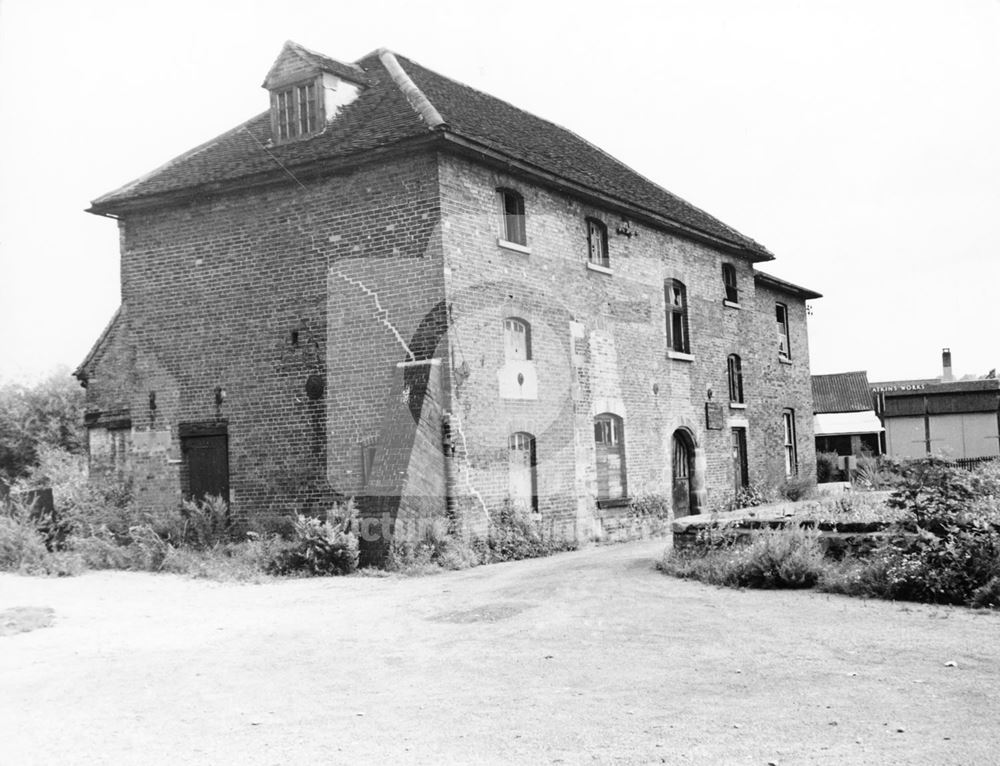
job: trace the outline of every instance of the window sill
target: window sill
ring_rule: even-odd
[[[741,305],[737,302],[734,302],[724,298],[723,302],[723,306],[739,310],[741,309]]]
[[[612,275],[612,270],[608,267],[602,266],[588,261],[586,265],[588,269],[600,273],[608,275]]]
[[[629,505],[631,501],[629,497],[623,497],[619,498],[597,499],[597,507],[600,509],[621,507],[625,507]]]
[[[783,364],[788,365],[792,365],[793,361],[788,357],[784,356],[779,356],[778,358],[780,363]]]
[[[497,242],[498,246],[521,254],[530,255],[531,251],[529,247],[502,239],[498,237]]]
[[[667,357],[674,360],[688,362],[693,362],[695,358],[693,354],[671,350],[667,350]]]
[[[747,406],[746,403],[734,402],[730,402],[729,405],[730,409],[745,410]]]

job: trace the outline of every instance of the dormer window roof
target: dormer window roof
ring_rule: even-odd
[[[335,118],[340,109],[354,100],[368,80],[366,73],[357,65],[343,63],[309,50],[288,40],[269,71],[262,86],[270,91],[272,138],[278,144],[312,136],[322,132],[328,122]]]

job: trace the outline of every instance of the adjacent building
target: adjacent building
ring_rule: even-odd
[[[411,534],[425,519],[446,515],[464,529],[482,529],[492,513],[517,506],[557,534],[587,537],[619,522],[631,499],[644,495],[668,497],[677,516],[695,512],[752,480],[775,482],[815,471],[806,302],[819,294],[757,270],[774,256],[758,243],[647,180],[575,134],[383,49],[347,64],[287,42],[265,79],[271,109],[93,203],[90,212],[117,220],[121,237],[121,308],[76,373],[86,387],[92,470],[129,478],[138,501],[153,509],[177,503],[183,496],[224,495],[238,517],[322,511],[338,498],[357,497],[366,521],[379,524],[379,546],[391,535]]]
[[[812,376],[812,390],[814,406],[814,430],[817,452],[835,453],[840,456],[878,455],[882,453],[881,438],[884,429],[874,409],[871,390],[865,370]]]
[[[876,382],[871,384],[874,406],[885,427],[885,452],[892,457],[905,458],[937,455],[970,463],[1000,457],[1000,382],[995,377],[955,380],[952,371],[952,357],[950,349],[942,350],[942,373],[941,378]]]

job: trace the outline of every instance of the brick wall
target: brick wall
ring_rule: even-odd
[[[787,409],[794,411],[797,448],[798,476],[815,479],[815,447],[806,308],[804,301],[777,289],[757,284],[755,299],[755,350],[754,363],[758,370],[759,387],[758,406],[748,408],[751,472],[766,482],[777,484],[785,479],[784,444],[782,412]],[[790,342],[790,357],[787,363],[778,356],[775,303],[787,305]]]
[[[371,303],[348,319],[330,309],[338,294],[328,286],[361,261],[396,284],[394,295],[407,295],[407,278],[421,278],[412,268],[426,262],[435,230],[437,186],[433,156],[419,155],[343,175],[232,194],[175,207],[127,214],[122,223],[122,296],[127,309],[127,339],[110,343],[97,361],[87,403],[94,410],[127,404],[139,444],[148,445],[148,465],[134,473],[135,483],[152,507],[176,503],[185,487],[179,424],[225,422],[228,428],[231,498],[237,516],[323,511],[341,493],[354,489],[344,467],[357,456],[359,436],[378,429],[377,417],[363,423],[356,418],[369,391],[383,385],[377,379],[345,374],[350,358],[372,359],[388,381],[390,364],[402,359],[398,349],[367,327],[375,312]],[[319,375],[325,382],[325,395],[316,401],[305,394],[308,376]],[[345,283],[345,289],[364,303],[370,296]],[[338,326],[334,344],[328,344],[329,321]],[[157,410],[150,414],[148,392],[156,391]],[[216,388],[225,389],[225,401],[216,405]],[[346,386],[354,388],[348,402],[342,397]],[[392,299],[387,293],[381,300],[392,311]],[[160,432],[160,437],[141,436],[140,432]]]
[[[615,232],[622,217],[461,159],[446,157],[441,160],[442,234],[447,292],[455,321],[449,330],[454,407],[464,432],[458,455],[461,503],[472,516],[502,507],[508,494],[507,439],[512,432],[523,431],[536,435],[538,487],[541,514],[566,531],[586,536],[622,512],[596,508],[596,477],[593,417],[610,411],[624,418],[629,495],[671,495],[672,434],[686,428],[696,443],[707,491],[706,505],[726,495],[734,485],[730,426],[748,427],[751,480],[763,479],[776,460],[781,460],[780,409],[788,405],[799,411],[800,466],[811,465],[811,401],[803,303],[789,298],[796,361],[789,369],[774,370],[765,356],[775,335],[773,306],[756,294],[751,264],[632,221],[632,238]],[[537,399],[504,398],[502,320],[511,315],[530,322]],[[680,279],[687,287],[692,360],[669,359],[666,353],[664,279]],[[524,196],[529,255],[500,246],[495,188],[514,188]],[[747,408],[726,410],[723,430],[706,430],[705,409],[709,389],[715,402],[728,403],[727,358],[731,352],[742,355]],[[600,218],[608,227],[611,275],[587,268],[587,216]],[[722,262],[734,264],[741,292],[741,309],[723,306]]]
[[[559,534],[588,536],[614,525],[623,509],[598,509],[594,417],[607,411],[624,418],[628,495],[671,495],[673,433],[684,428],[697,446],[698,500],[706,506],[728,494],[734,485],[730,427],[747,427],[751,480],[773,480],[782,463],[781,410],[795,409],[800,467],[811,474],[813,462],[811,407],[804,303],[788,296],[794,363],[785,366],[776,359],[773,293],[755,286],[749,262],[631,221],[632,237],[617,232],[621,216],[459,158],[427,152],[298,185],[274,186],[126,216],[122,225],[122,286],[126,314],[99,356],[87,394],[93,410],[127,409],[132,416],[133,476],[147,506],[175,504],[187,487],[179,426],[225,422],[228,433],[232,504],[238,516],[321,511],[338,497],[392,493],[366,486],[364,449],[385,447],[388,406],[400,363],[437,358],[441,385],[434,412],[412,436],[427,448],[422,465],[435,464],[436,429],[449,430],[454,452],[443,461],[454,509],[471,530],[479,530],[509,499],[508,438],[525,431],[536,438],[539,509],[543,521]],[[687,286],[691,360],[667,358],[663,284],[677,278]],[[525,200],[529,254],[500,246],[495,188],[519,189]],[[502,328],[506,316],[530,323],[532,361],[510,365],[504,358]],[[608,227],[611,274],[587,269],[587,216],[600,218]],[[746,409],[728,408],[726,357],[733,352],[742,356]],[[723,306],[722,262],[735,265],[740,291],[740,308]],[[439,487],[410,482],[423,514],[441,502]],[[723,408],[723,429],[706,429],[708,392]],[[305,381],[318,375],[326,386],[319,400],[306,395]]]

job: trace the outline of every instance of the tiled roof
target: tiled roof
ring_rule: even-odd
[[[809,289],[778,278],[772,275],[759,271],[755,271],[754,275],[755,281],[789,294],[797,296],[803,299],[810,299],[823,298],[822,294]]]
[[[519,162],[722,241],[745,251],[759,261],[773,258],[763,246],[659,186],[570,131],[517,108],[501,100],[437,74],[401,56],[394,57],[446,123],[436,129]],[[274,172],[281,165],[293,172],[319,160],[335,160],[432,134],[387,71],[377,51],[359,60],[356,65],[366,72],[368,84],[354,102],[344,107],[323,133],[308,139],[271,146],[271,123],[267,112],[171,161],[147,175],[94,201],[93,212],[115,212],[125,203],[170,194],[203,192]],[[339,63],[303,49],[307,54],[322,58],[322,67]]]
[[[843,373],[812,376],[813,409],[814,413],[856,412],[873,409],[872,395],[865,370]]]
[[[303,59],[319,69],[330,72],[345,79],[361,84],[369,83],[369,78],[361,67],[356,64],[346,64],[314,51],[292,41],[288,41],[285,46],[292,49]]]

